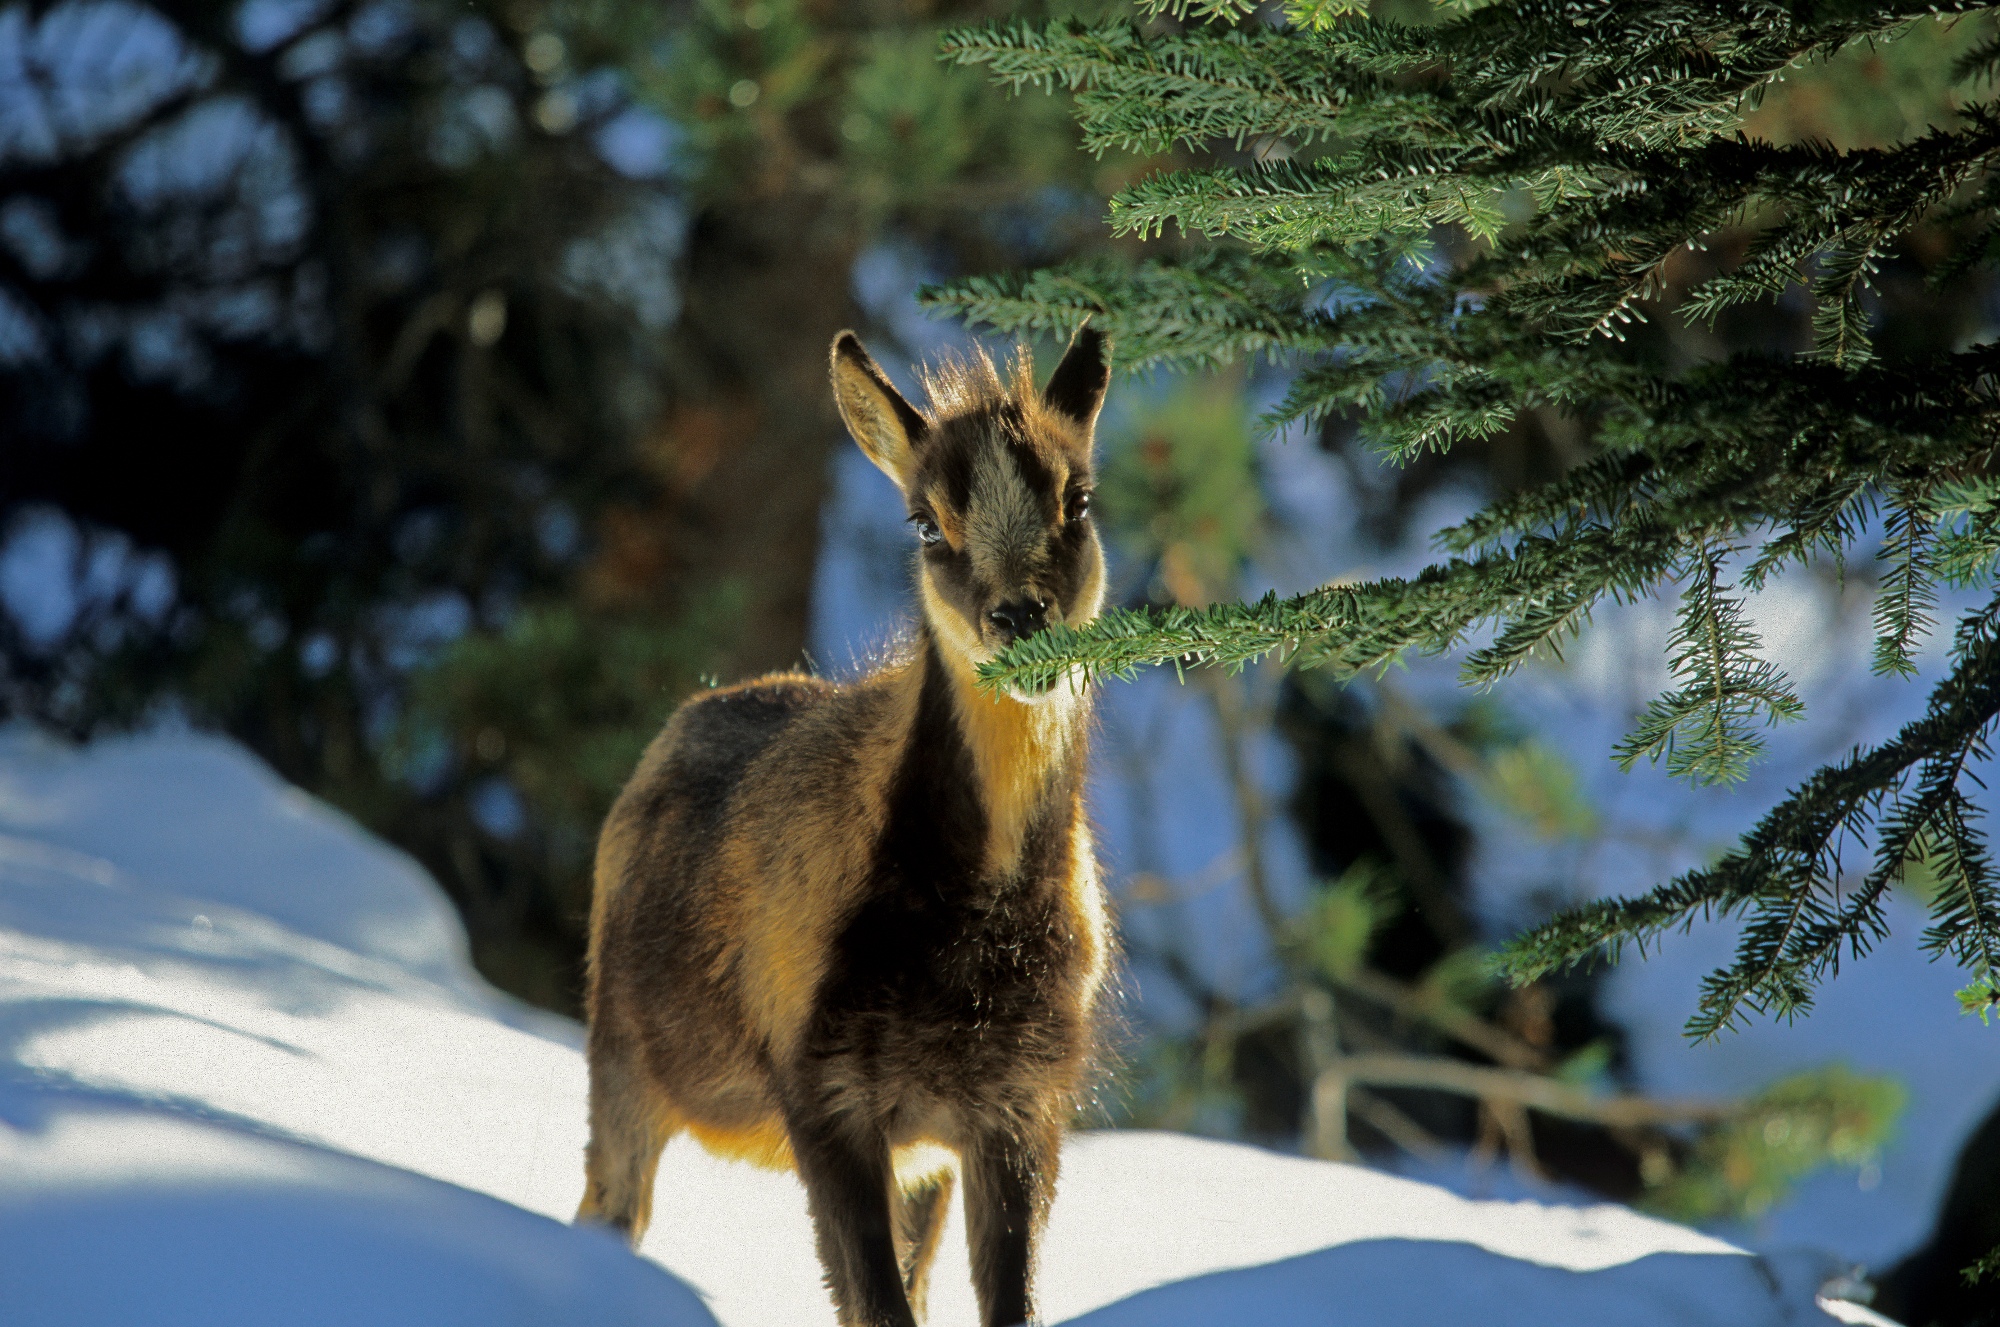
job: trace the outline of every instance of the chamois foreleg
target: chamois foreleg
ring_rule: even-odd
[[[964,1154],[966,1205],[972,1276],[984,1327],[1015,1327],[1032,1319],[1034,1308],[1031,1284],[1034,1248],[1052,1199],[1059,1157],[1058,1129],[1023,1123],[981,1132]]]
[[[678,1119],[636,1059],[629,1042],[615,1034],[601,1015],[592,1025],[588,1048],[590,1137],[586,1150],[586,1190],[576,1218],[612,1226],[635,1248],[649,1225],[657,1167],[663,1148],[678,1126]]]
[[[904,1287],[891,1208],[893,1177],[888,1143],[881,1131],[852,1121],[816,1114],[788,1119],[788,1132],[798,1172],[806,1190],[820,1256],[841,1327],[917,1327]]]
[[[925,1318],[929,1275],[938,1251],[954,1187],[954,1174],[948,1169],[924,1176],[907,1187],[899,1185],[895,1188],[894,1213],[895,1232],[905,1295],[914,1314]]]

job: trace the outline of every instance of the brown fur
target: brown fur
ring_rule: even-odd
[[[1053,1193],[1060,1134],[1088,1075],[1111,944],[1082,799],[1090,699],[1080,686],[1032,699],[978,691],[973,668],[1044,617],[1079,625],[1097,614],[1103,587],[1103,556],[1087,513],[1092,428],[1108,377],[1101,339],[1084,331],[1040,394],[1024,357],[1006,382],[983,356],[930,375],[927,412],[908,405],[848,332],[834,342],[833,392],[852,434],[938,536],[916,556],[923,618],[908,656],[848,685],[787,673],[705,693],[683,705],[649,749],[606,821],[598,852],[588,988],[591,1131],[582,1217],[643,1234],[660,1148],[682,1130],[719,1153],[800,1171],[839,1319],[850,1327],[914,1325],[954,1182],[963,1181],[976,1292],[988,1327],[1024,1322],[1032,1313],[1033,1244]]]

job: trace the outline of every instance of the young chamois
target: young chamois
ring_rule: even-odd
[[[1006,382],[983,355],[929,375],[927,411],[906,402],[850,332],[832,343],[832,391],[854,441],[902,490],[914,529],[922,617],[906,657],[850,684],[791,673],[708,691],[685,703],[650,747],[607,819],[597,857],[587,993],[591,1134],[581,1218],[609,1223],[636,1243],[648,1222],[657,1160],[666,1141],[683,1129],[718,1153],[797,1170],[805,1185],[828,1286],[845,1327],[915,1327],[956,1174],[962,1177],[974,1284],[986,1327],[1009,1327],[1031,1318],[1034,1246],[1053,1194],[1061,1134],[1089,1072],[1110,941],[1083,802],[1088,694],[1066,684],[1036,698],[978,690],[974,668],[1053,620],[1081,626],[1100,611],[1104,558],[1090,515],[1093,428],[1109,379],[1104,339],[1086,327],[1040,393],[1024,353]]]

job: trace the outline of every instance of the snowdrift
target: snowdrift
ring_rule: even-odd
[[[564,1224],[580,1195],[585,1079],[575,1027],[516,1006],[477,979],[451,908],[419,868],[219,739],[163,734],[75,750],[14,730],[0,735],[0,1301],[13,1324],[647,1324],[770,1327],[832,1323],[796,1180],[713,1160],[683,1141],[670,1146],[659,1179],[657,1224],[636,1258],[605,1234]],[[1614,1207],[1484,1202],[1371,1171],[1160,1133],[1096,1133],[1073,1140],[1045,1248],[1042,1284],[1047,1319],[1103,1327],[1149,1324],[1619,1324],[1623,1327],[1733,1327],[1834,1321],[1814,1303],[1824,1266],[1759,1259],[1707,1236]],[[932,1323],[975,1322],[956,1216],[934,1279]],[[1830,1306],[1845,1321],[1883,1321],[1849,1305]]]

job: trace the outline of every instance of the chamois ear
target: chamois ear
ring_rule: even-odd
[[[1044,401],[1050,408],[1072,420],[1087,433],[1091,431],[1102,405],[1110,380],[1109,346],[1104,337],[1086,322],[1077,332],[1044,390]]]
[[[834,339],[831,352],[831,379],[836,404],[845,425],[865,455],[901,488],[906,488],[914,467],[914,450],[929,428],[920,413],[897,391],[852,331],[842,331]]]

